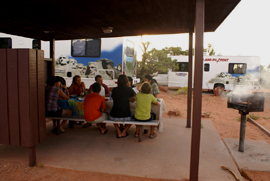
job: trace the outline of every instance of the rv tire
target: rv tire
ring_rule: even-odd
[[[215,84],[214,87],[213,92],[215,96],[219,96],[223,94],[222,93],[224,92],[224,85],[222,84]]]

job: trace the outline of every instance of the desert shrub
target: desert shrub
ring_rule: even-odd
[[[252,114],[251,114],[247,117],[249,117],[254,120],[258,120],[259,118],[260,117]]]
[[[253,114],[250,114],[250,115],[246,117],[246,121],[249,117],[254,120],[258,120],[259,118],[260,117]],[[237,119],[238,123],[239,122],[241,121],[241,117],[240,115]]]
[[[187,94],[188,90],[188,87],[183,87],[179,88],[175,94],[176,95],[183,94]]]

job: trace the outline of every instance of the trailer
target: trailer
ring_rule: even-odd
[[[87,87],[96,81],[94,79],[96,75],[100,75],[103,77],[104,83],[111,87],[115,87],[117,79],[119,75],[124,74],[133,78],[134,79],[133,83],[139,82],[139,79],[136,78],[137,64],[136,44],[135,42],[137,37],[119,37],[117,38],[109,38],[87,39],[83,39],[73,40],[69,41],[70,45],[70,49],[65,49],[58,57],[56,61],[55,72],[56,75],[64,77],[68,84],[71,84],[72,78],[75,75],[80,75],[85,83]]]
[[[133,78],[133,84],[140,82],[138,78],[136,78],[137,68],[137,44],[140,40],[140,37],[118,37],[116,38],[107,38],[85,39],[68,40],[55,42],[55,75],[63,77],[66,81],[67,86],[71,85],[72,79],[75,75],[80,75],[87,88],[96,81],[94,79],[96,75],[101,75],[103,78],[103,82],[110,87],[116,87],[117,79],[120,74],[124,74]],[[49,42],[45,42],[17,36],[0,33],[0,37],[5,38],[10,38],[12,48],[36,48],[44,50],[45,58],[49,58]]]
[[[257,56],[204,56],[203,63],[204,65],[203,70],[202,85],[202,89],[207,90],[212,90],[218,87],[223,88],[230,91],[236,87],[246,89],[259,89],[260,87],[259,83],[260,71],[260,58]],[[168,75],[168,88],[174,88],[187,87],[188,83],[188,56],[171,56],[172,60],[177,59],[178,68],[175,71],[169,70]],[[194,79],[200,78],[202,77],[194,77]]]

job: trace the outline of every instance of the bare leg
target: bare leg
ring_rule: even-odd
[[[72,115],[72,111],[71,110],[63,109],[62,110],[62,116],[68,115],[66,116],[68,116]],[[60,130],[63,130],[64,125],[66,124],[67,120],[63,120],[60,126]]]
[[[60,126],[60,130],[62,130],[67,121],[68,120],[63,120]]]
[[[151,126],[151,131],[149,137],[149,138],[153,138],[157,137],[156,133],[154,133],[154,130],[155,126]]]
[[[63,109],[62,110],[62,116],[68,115],[66,116],[68,116],[72,115],[72,111],[71,110]]]
[[[134,136],[135,137],[139,137],[139,127],[140,126],[136,125],[136,130]]]
[[[121,136],[126,136],[126,132],[131,126],[131,124],[127,124],[126,123],[125,128],[122,132]]]
[[[139,127],[140,126],[136,125],[136,133],[139,133]]]
[[[121,137],[121,132],[119,127],[118,124],[114,124],[115,128],[117,131],[118,137]]]
[[[106,129],[106,123],[100,123],[102,128]]]
[[[151,134],[154,134],[154,130],[155,126],[151,126]]]
[[[126,127],[122,124],[120,124],[120,130],[124,130],[125,128]]]
[[[101,125],[101,123],[96,123],[96,124],[100,130],[103,135],[104,131]]]

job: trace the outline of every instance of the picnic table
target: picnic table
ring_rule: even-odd
[[[59,105],[62,109],[68,109],[72,111],[72,115],[75,116],[83,116],[84,114],[84,98],[77,96],[73,96],[68,100],[60,100],[58,101]],[[158,132],[162,132],[163,130],[163,124],[162,117],[162,113],[166,112],[166,107],[163,99],[160,98],[158,99],[159,105],[152,105],[151,107],[151,111],[156,114],[156,120],[159,120]],[[108,100],[104,103],[106,103],[106,107],[105,112],[109,114],[111,109],[112,109],[113,104],[113,100]],[[130,102],[130,108],[131,112],[135,112],[136,104],[136,100],[134,103]],[[144,129],[148,129],[146,126]]]

